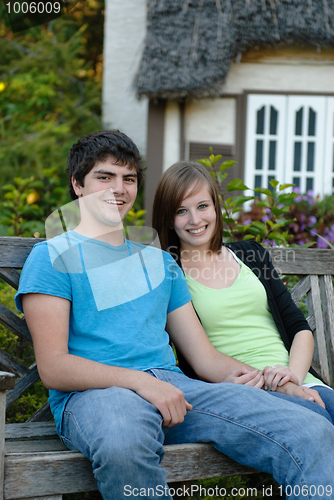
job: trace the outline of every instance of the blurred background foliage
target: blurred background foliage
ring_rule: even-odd
[[[62,16],[47,24],[14,34],[10,30],[5,11],[4,4],[0,4],[0,160],[0,185],[4,185],[16,177],[24,178],[33,175],[44,179],[43,169],[52,169],[61,179],[65,179],[65,168],[68,151],[73,143],[80,137],[85,134],[101,128],[101,102],[104,5],[103,0],[88,0],[77,4],[66,16]]]

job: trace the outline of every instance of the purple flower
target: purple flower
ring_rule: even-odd
[[[324,239],[327,240],[327,238],[324,238],[324,236],[321,238],[318,237],[317,242],[317,246],[318,248],[322,248],[324,249],[328,248],[328,245],[326,241],[324,241]]]
[[[299,243],[297,244],[301,246],[305,244],[305,241],[303,240],[299,240],[298,242]]]
[[[300,194],[300,188],[298,186],[294,186],[293,188],[293,192],[298,193],[296,194]]]
[[[305,219],[305,216],[302,212],[300,215],[300,222],[303,223],[304,223]]]
[[[270,218],[268,215],[264,215],[261,219],[264,223],[265,222],[271,219]]]
[[[246,219],[245,221],[244,219],[243,225],[246,225],[244,226],[251,224],[252,222],[252,220],[250,219]]]
[[[309,217],[308,226],[313,226],[317,221],[316,217],[312,215],[310,216]]]
[[[305,226],[306,225],[302,224],[300,226],[300,231],[304,231],[305,230]]]
[[[310,235],[313,237],[315,237],[317,234],[317,230],[316,228],[312,228],[310,231]]]

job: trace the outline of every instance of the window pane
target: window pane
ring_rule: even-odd
[[[316,124],[316,115],[315,110],[314,112],[312,108],[309,108],[309,116],[308,135],[311,136],[315,136]]]
[[[302,129],[303,111],[303,106],[296,114],[295,134],[297,136],[303,135],[302,134]]]
[[[315,147],[315,143],[313,142],[308,142],[307,147],[307,171],[309,171],[313,172],[314,170],[314,161]]]
[[[293,181],[293,183],[296,187],[300,187],[300,178],[298,177],[294,177],[292,183]]]
[[[261,140],[257,140],[256,143],[256,170],[261,170],[263,167],[263,141]]]
[[[257,112],[257,120],[256,133],[259,134],[264,134],[264,122],[265,106],[264,106],[258,111]]]
[[[270,135],[276,135],[277,133],[277,124],[278,112],[272,105],[270,108]]]
[[[275,141],[270,141],[269,144],[269,170],[275,170],[276,168],[276,146],[277,142]]]
[[[294,166],[293,170],[296,171],[301,171],[301,151],[302,143],[300,142],[295,142],[294,153]]]
[[[270,183],[271,180],[275,179],[275,176],[268,176],[268,186],[267,186],[269,190],[273,192],[274,190],[273,186]]]
[[[306,191],[311,190],[313,190],[313,180],[314,182],[313,178],[307,178],[306,181]]]
[[[262,176],[260,175],[256,175],[255,178],[255,188],[261,187],[262,181]]]

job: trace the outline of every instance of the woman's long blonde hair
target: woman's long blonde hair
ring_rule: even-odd
[[[169,252],[177,259],[180,255],[180,242],[173,227],[177,210],[181,205],[186,193],[193,184],[195,184],[193,191],[188,196],[195,194],[206,182],[213,201],[216,213],[216,227],[209,248],[212,252],[217,252],[221,249],[223,237],[223,224],[221,208],[219,199],[215,184],[207,168],[199,163],[192,161],[183,161],[173,164],[162,176],[157,187],[153,204],[152,225],[154,229],[158,232],[161,248]]]

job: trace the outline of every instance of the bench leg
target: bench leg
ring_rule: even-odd
[[[4,458],[5,436],[5,429],[6,407],[6,391],[0,391],[0,500],[3,500],[4,480]]]

